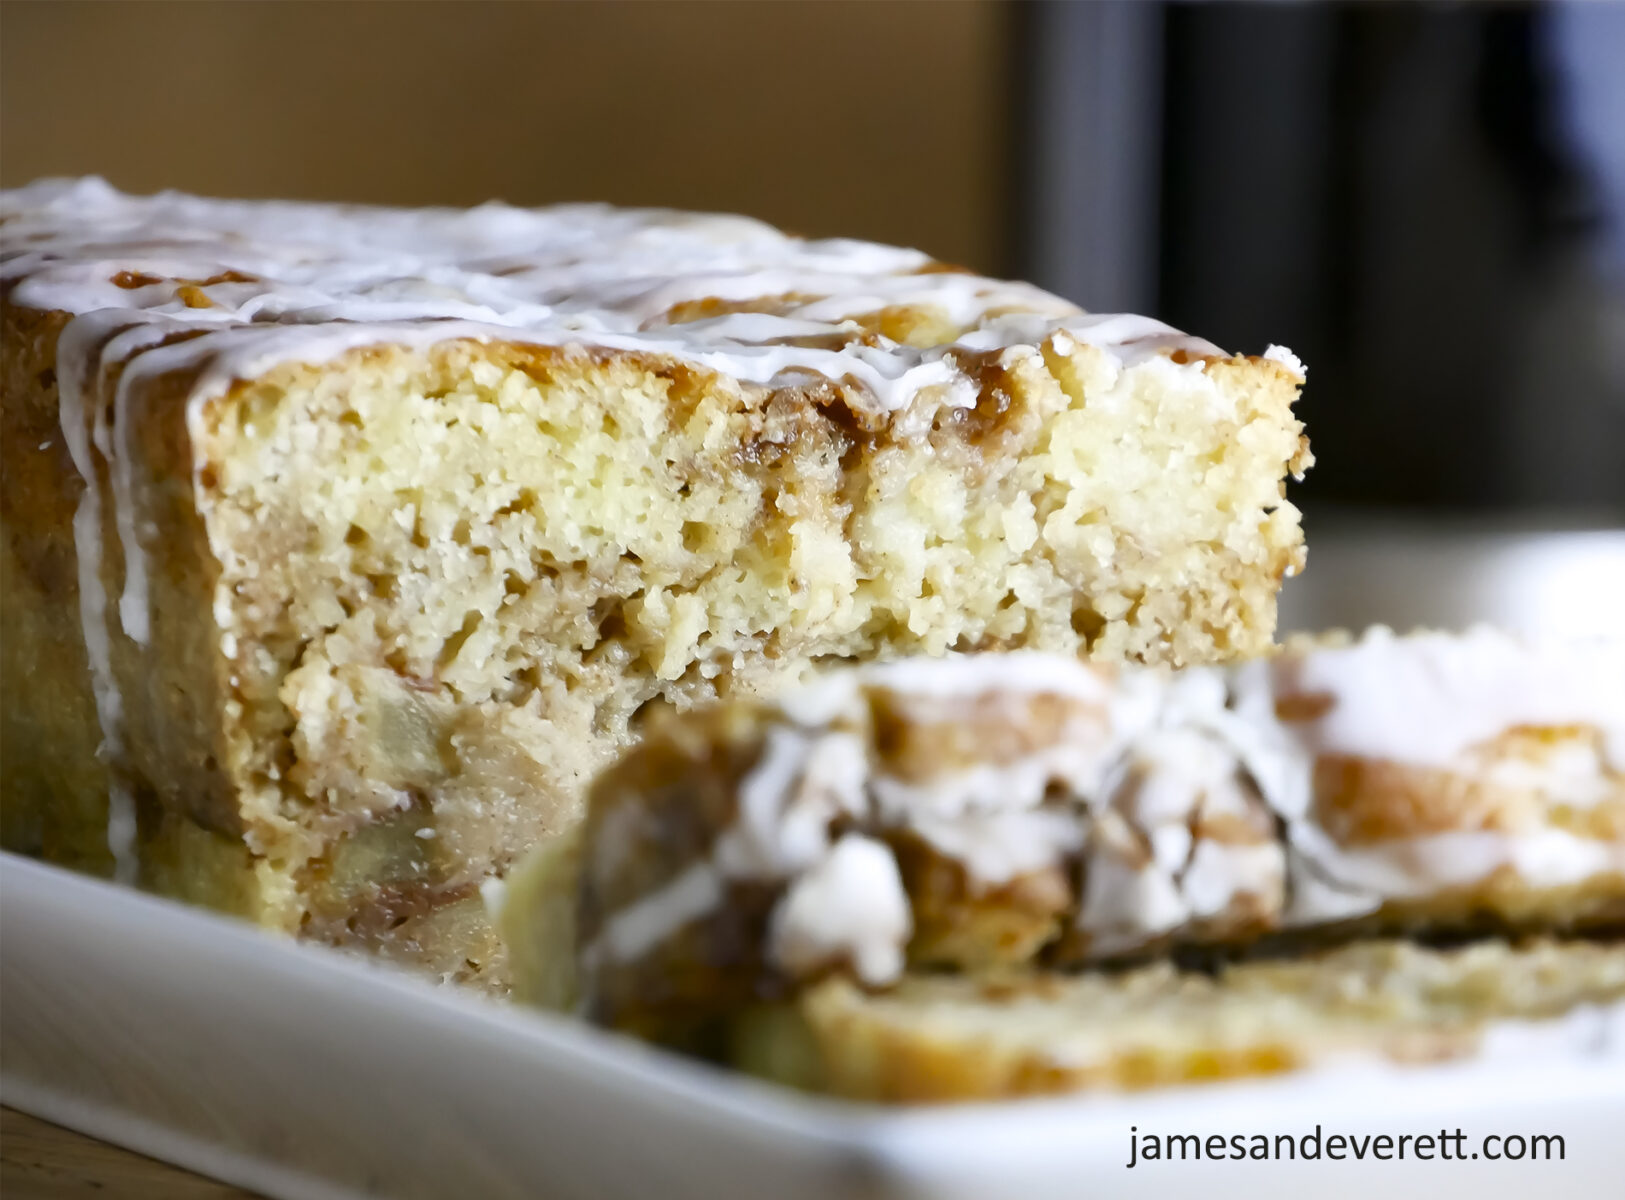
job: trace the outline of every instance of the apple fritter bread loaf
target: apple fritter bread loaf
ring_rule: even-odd
[[[586,779],[626,746],[642,712],[771,691],[829,660],[1025,647],[1094,660],[1206,664],[1260,651],[1271,642],[1278,582],[1304,560],[1298,520],[1282,481],[1310,462],[1292,407],[1304,370],[1288,351],[1239,358],[1142,317],[1092,315],[1027,285],[988,280],[891,246],[789,237],[749,219],[589,206],[414,211],[123,194],[90,180],[39,183],[0,199],[4,281],[3,418],[3,843],[337,943],[375,947],[445,976],[500,982],[499,953],[479,892],[524,850],[573,824]]]
[[[508,922],[530,998],[577,1003],[596,1020],[665,1040],[749,1006],[783,1000],[833,974],[885,989],[919,969],[978,974],[1039,966],[1066,969],[1167,953],[1259,951],[1392,932],[1453,937],[1493,931],[1595,931],[1625,922],[1625,642],[1529,644],[1489,630],[1399,638],[1380,628],[1361,637],[1294,642],[1273,656],[1226,668],[1112,667],[1029,653],[953,656],[843,669],[773,702],[724,705],[657,722],[640,745],[597,781],[579,841],[579,881],[562,849],[515,884]]]

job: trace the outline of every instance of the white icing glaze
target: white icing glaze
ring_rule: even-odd
[[[726,894],[724,881],[720,873],[708,859],[691,865],[662,887],[621,908],[607,921],[595,942],[583,952],[583,961],[590,966],[604,959],[617,963],[633,961],[642,957],[687,924],[715,910]]]
[[[91,352],[105,332],[93,322],[65,330],[61,341],[68,346],[69,368],[59,371],[60,422],[70,455],[85,484],[73,520],[78,573],[80,616],[102,742],[99,752],[107,766],[109,781],[107,843],[114,860],[115,879],[133,884],[138,874],[134,801],[119,774],[124,742],[123,701],[113,670],[106,593],[102,577],[102,495],[91,447],[104,423],[99,418],[88,430],[83,393],[92,385],[85,372],[96,369]]]
[[[1302,380],[1307,380],[1307,370],[1301,359],[1287,347],[1272,344],[1267,347],[1262,357],[1278,363]]]
[[[1097,733],[1087,722],[1074,722],[1066,739],[1009,764],[977,764],[918,784],[881,774],[856,779],[860,790],[867,782],[874,817],[884,824],[910,830],[965,867],[975,884],[995,888],[1026,872],[1046,867],[1080,847],[1085,833],[1075,815],[1038,810],[1051,783],[1062,782],[1079,795],[1096,795],[1113,756],[1115,742],[1145,719],[1137,706],[1144,692],[1115,686],[1104,673],[1074,660],[1028,652],[895,660],[836,672],[780,699],[782,711],[799,725],[812,726],[859,718],[865,688],[928,698],[937,701],[1048,694],[1105,712],[1112,727]],[[852,761],[862,763],[860,748]]]
[[[1198,813],[1226,813],[1245,816],[1250,807],[1244,793],[1237,755],[1224,743],[1196,728],[1177,726],[1153,729],[1131,743],[1125,757],[1138,782],[1127,796],[1114,798],[1117,807],[1139,827],[1150,832],[1154,845],[1158,828],[1171,825],[1186,834],[1169,852],[1175,865],[1183,863],[1189,850],[1189,824]]]
[[[1234,902],[1253,896],[1263,908],[1273,907],[1285,888],[1285,849],[1259,826],[1264,818],[1247,780],[1252,779],[1266,801],[1307,788],[1308,769],[1283,746],[1234,707],[1235,693],[1227,672],[1204,667],[1172,673],[1129,668],[1120,679],[1116,701],[1116,763],[1105,787],[1092,798],[1097,824],[1084,867],[1084,894],[1075,922],[1097,953],[1123,952],[1192,921],[1220,918]],[[1214,818],[1233,818],[1232,827],[1257,829],[1255,843],[1227,844],[1194,833]],[[1146,860],[1140,838],[1151,852]]]
[[[1024,875],[1045,870],[1083,847],[1086,829],[1074,813],[1047,808],[1001,812],[971,812],[948,820],[929,815],[911,817],[907,827],[944,856],[962,864],[974,883],[993,889],[1007,884]]]
[[[1292,722],[1291,735],[1313,754],[1340,754],[1419,766],[1463,769],[1466,752],[1516,726],[1591,724],[1603,732],[1606,757],[1615,770],[1625,771],[1625,640],[1532,643],[1483,626],[1462,634],[1424,633],[1401,638],[1379,626],[1350,646],[1284,656],[1275,663],[1275,693],[1328,697],[1334,702],[1317,719]]]
[[[941,823],[993,813],[1012,813],[1037,808],[1051,782],[1062,782],[1092,793],[1106,765],[1109,741],[1093,738],[1057,745],[1006,764],[979,764],[923,781],[903,781],[880,773],[870,782],[878,817],[890,825],[907,826],[926,820]]]
[[[112,309],[159,314],[170,331],[210,331],[206,343],[189,343],[188,362],[212,365],[204,395],[283,361],[321,362],[358,345],[467,337],[555,345],[585,345],[687,359],[746,382],[780,387],[820,378],[859,383],[882,412],[900,411],[925,387],[948,387],[961,405],[975,400],[948,354],[1040,344],[1061,330],[1130,364],[1179,349],[1200,357],[1224,352],[1145,317],[1091,315],[1030,285],[938,270],[918,251],[844,239],[805,240],[744,218],[578,204],[530,211],[493,203],[469,210],[406,210],[311,204],[211,200],[172,193],[135,198],[88,179],[44,181],[0,196],[6,259],[0,277],[15,281],[14,303],[75,313]],[[966,331],[957,343],[921,350],[858,337],[848,319],[895,306],[932,308]],[[667,316],[678,305],[709,299],[737,303],[792,296],[778,312],[733,314],[672,325]],[[192,309],[178,290],[184,281],[207,298],[211,306]],[[158,281],[128,288],[112,282],[124,272]],[[835,337],[839,350],[792,344]],[[251,278],[204,283],[232,272]]]
[[[1347,887],[1323,875],[1317,857],[1311,852],[1306,853],[1303,845],[1306,841],[1314,843],[1319,830],[1302,823],[1289,827],[1290,840],[1287,849],[1288,874],[1291,884],[1281,916],[1282,928],[1295,928],[1332,923],[1369,915],[1381,909],[1382,898],[1378,893]],[[1321,834],[1318,843],[1324,848],[1328,843]]]
[[[857,816],[864,814],[865,753],[861,741],[851,733],[829,732],[810,737],[788,727],[771,728],[761,757],[739,786],[739,821],[718,840],[713,856],[722,873],[730,878],[771,880],[782,879],[817,862],[828,852],[830,823],[842,812]]]
[[[1503,868],[1511,871],[1532,888],[1570,886],[1607,873],[1625,876],[1625,843],[1578,836],[1554,828],[1515,834],[1470,830],[1391,840],[1367,846],[1333,848],[1325,842],[1316,862],[1326,880],[1345,891],[1383,899],[1422,898],[1445,889],[1479,883]]]
[[[770,730],[759,759],[739,785],[739,820],[717,839],[710,856],[691,866],[659,890],[612,914],[587,956],[590,962],[603,958],[618,962],[637,958],[722,902],[729,882],[737,880],[776,881],[804,876],[830,857],[830,824],[841,811],[860,816],[865,765],[862,745],[852,733],[824,732],[812,736],[781,725]],[[625,819],[634,815],[630,807],[620,810]]]
[[[771,918],[770,959],[791,977],[802,976],[839,961],[849,962],[860,980],[875,987],[896,981],[904,962],[903,950],[913,929],[911,910],[894,855],[884,843],[849,832],[814,867],[797,877],[777,905]]]
[[[1210,838],[1199,840],[1181,878],[1181,890],[1194,918],[1203,920],[1219,917],[1239,898],[1250,895],[1267,897],[1280,891],[1284,883],[1285,863],[1283,850],[1274,842],[1237,845],[1221,843]]]
[[[508,885],[503,879],[494,876],[483,879],[478,886],[484,912],[493,926],[499,926],[508,898]]]
[[[1131,856],[1134,840],[1123,818],[1115,812],[1102,817],[1095,832],[1096,853],[1092,854],[1083,877],[1084,890],[1076,923],[1079,929],[1088,932],[1092,952],[1108,955],[1137,949],[1148,940],[1172,931],[1189,918],[1189,908],[1174,876],[1153,866],[1135,866]]]
[[[1247,662],[1226,670],[1229,698],[1227,708],[1209,707],[1205,713],[1191,715],[1198,724],[1220,736],[1235,752],[1271,809],[1290,823],[1308,818],[1312,799],[1312,757],[1277,717],[1271,659]]]

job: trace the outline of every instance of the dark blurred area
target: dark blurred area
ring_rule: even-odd
[[[1285,343],[1310,365],[1302,409],[1320,462],[1296,495],[1315,512],[1346,507],[1622,524],[1625,508],[1625,4],[1345,5],[940,2],[626,3],[93,3],[8,0],[0,9],[0,180],[13,185],[43,174],[102,173],[121,187],[414,203],[591,199],[751,212],[798,231],[909,243],[981,270],[1028,276],[1096,310],[1141,309],[1242,352]]]
[[[1382,5],[1285,9],[1271,6],[1179,8],[1166,13],[1159,293],[1165,319],[1202,328],[1223,345],[1249,346],[1266,337],[1286,342],[1312,366],[1302,412],[1322,457],[1304,495],[1420,506],[1608,506],[1625,515],[1625,273],[1608,274],[1609,210],[1596,158],[1625,154],[1625,123],[1612,125],[1607,146],[1584,142],[1573,109],[1582,87],[1611,84],[1615,120],[1625,122],[1625,7],[1548,5],[1538,7]],[[1569,53],[1574,35],[1613,40],[1613,55],[1582,63]],[[1600,68],[1614,79],[1578,78],[1579,70]]]

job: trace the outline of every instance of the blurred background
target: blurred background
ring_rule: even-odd
[[[1295,494],[1314,526],[1347,511],[1544,524],[1625,525],[1625,4],[1343,5],[937,2],[623,3],[91,3],[8,0],[0,14],[0,180],[97,171],[122,187],[413,203],[590,199],[750,212],[805,234],[848,234],[913,245],[987,272],[1028,276],[1096,310],[1142,309],[1240,352],[1286,343],[1310,365],[1302,408],[1320,463]]]

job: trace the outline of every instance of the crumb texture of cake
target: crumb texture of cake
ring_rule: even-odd
[[[1211,975],[1159,963],[1120,974],[1023,973],[996,980],[921,974],[889,992],[871,995],[842,978],[821,983],[794,1006],[748,1011],[731,1028],[731,1052],[738,1067],[783,1082],[855,1099],[899,1103],[970,1101],[1089,1090],[1117,1091],[1255,1077],[1366,1060],[1408,1065],[1474,1056],[1555,1058],[1603,1053],[1625,1060],[1625,944],[1539,941],[1517,945],[1493,940],[1451,950],[1429,949],[1402,942],[1368,940],[1293,961],[1241,963]]]
[[[532,844],[573,824],[586,780],[627,745],[639,713],[774,691],[829,661],[1023,646],[1105,661],[1211,663],[1268,646],[1280,579],[1303,563],[1301,533],[1282,481],[1311,461],[1291,407],[1303,377],[1296,359],[1233,356],[1143,317],[1091,315],[1037,289],[945,268],[920,252],[845,240],[803,241],[746,219],[594,206],[418,211],[120,194],[98,180],[44,181],[0,199],[4,292],[5,844],[124,877],[326,940],[380,947],[451,977],[487,976],[498,952],[478,889]]]
[[[1380,627],[1359,638],[1300,642],[1273,656],[1222,669],[1107,666],[1030,653],[949,656],[838,669],[774,702],[727,705],[656,723],[643,742],[595,783],[577,865],[578,998],[596,1020],[655,1033],[795,992],[834,972],[885,988],[914,968],[984,973],[1039,965],[1073,967],[1187,948],[1232,953],[1266,944],[1307,946],[1382,931],[1458,936],[1492,930],[1596,931],[1625,924],[1625,642],[1524,642],[1489,629],[1399,637]],[[519,908],[509,924],[520,941],[530,920],[557,936],[558,920]],[[838,903],[827,894],[832,873],[846,881]]]

